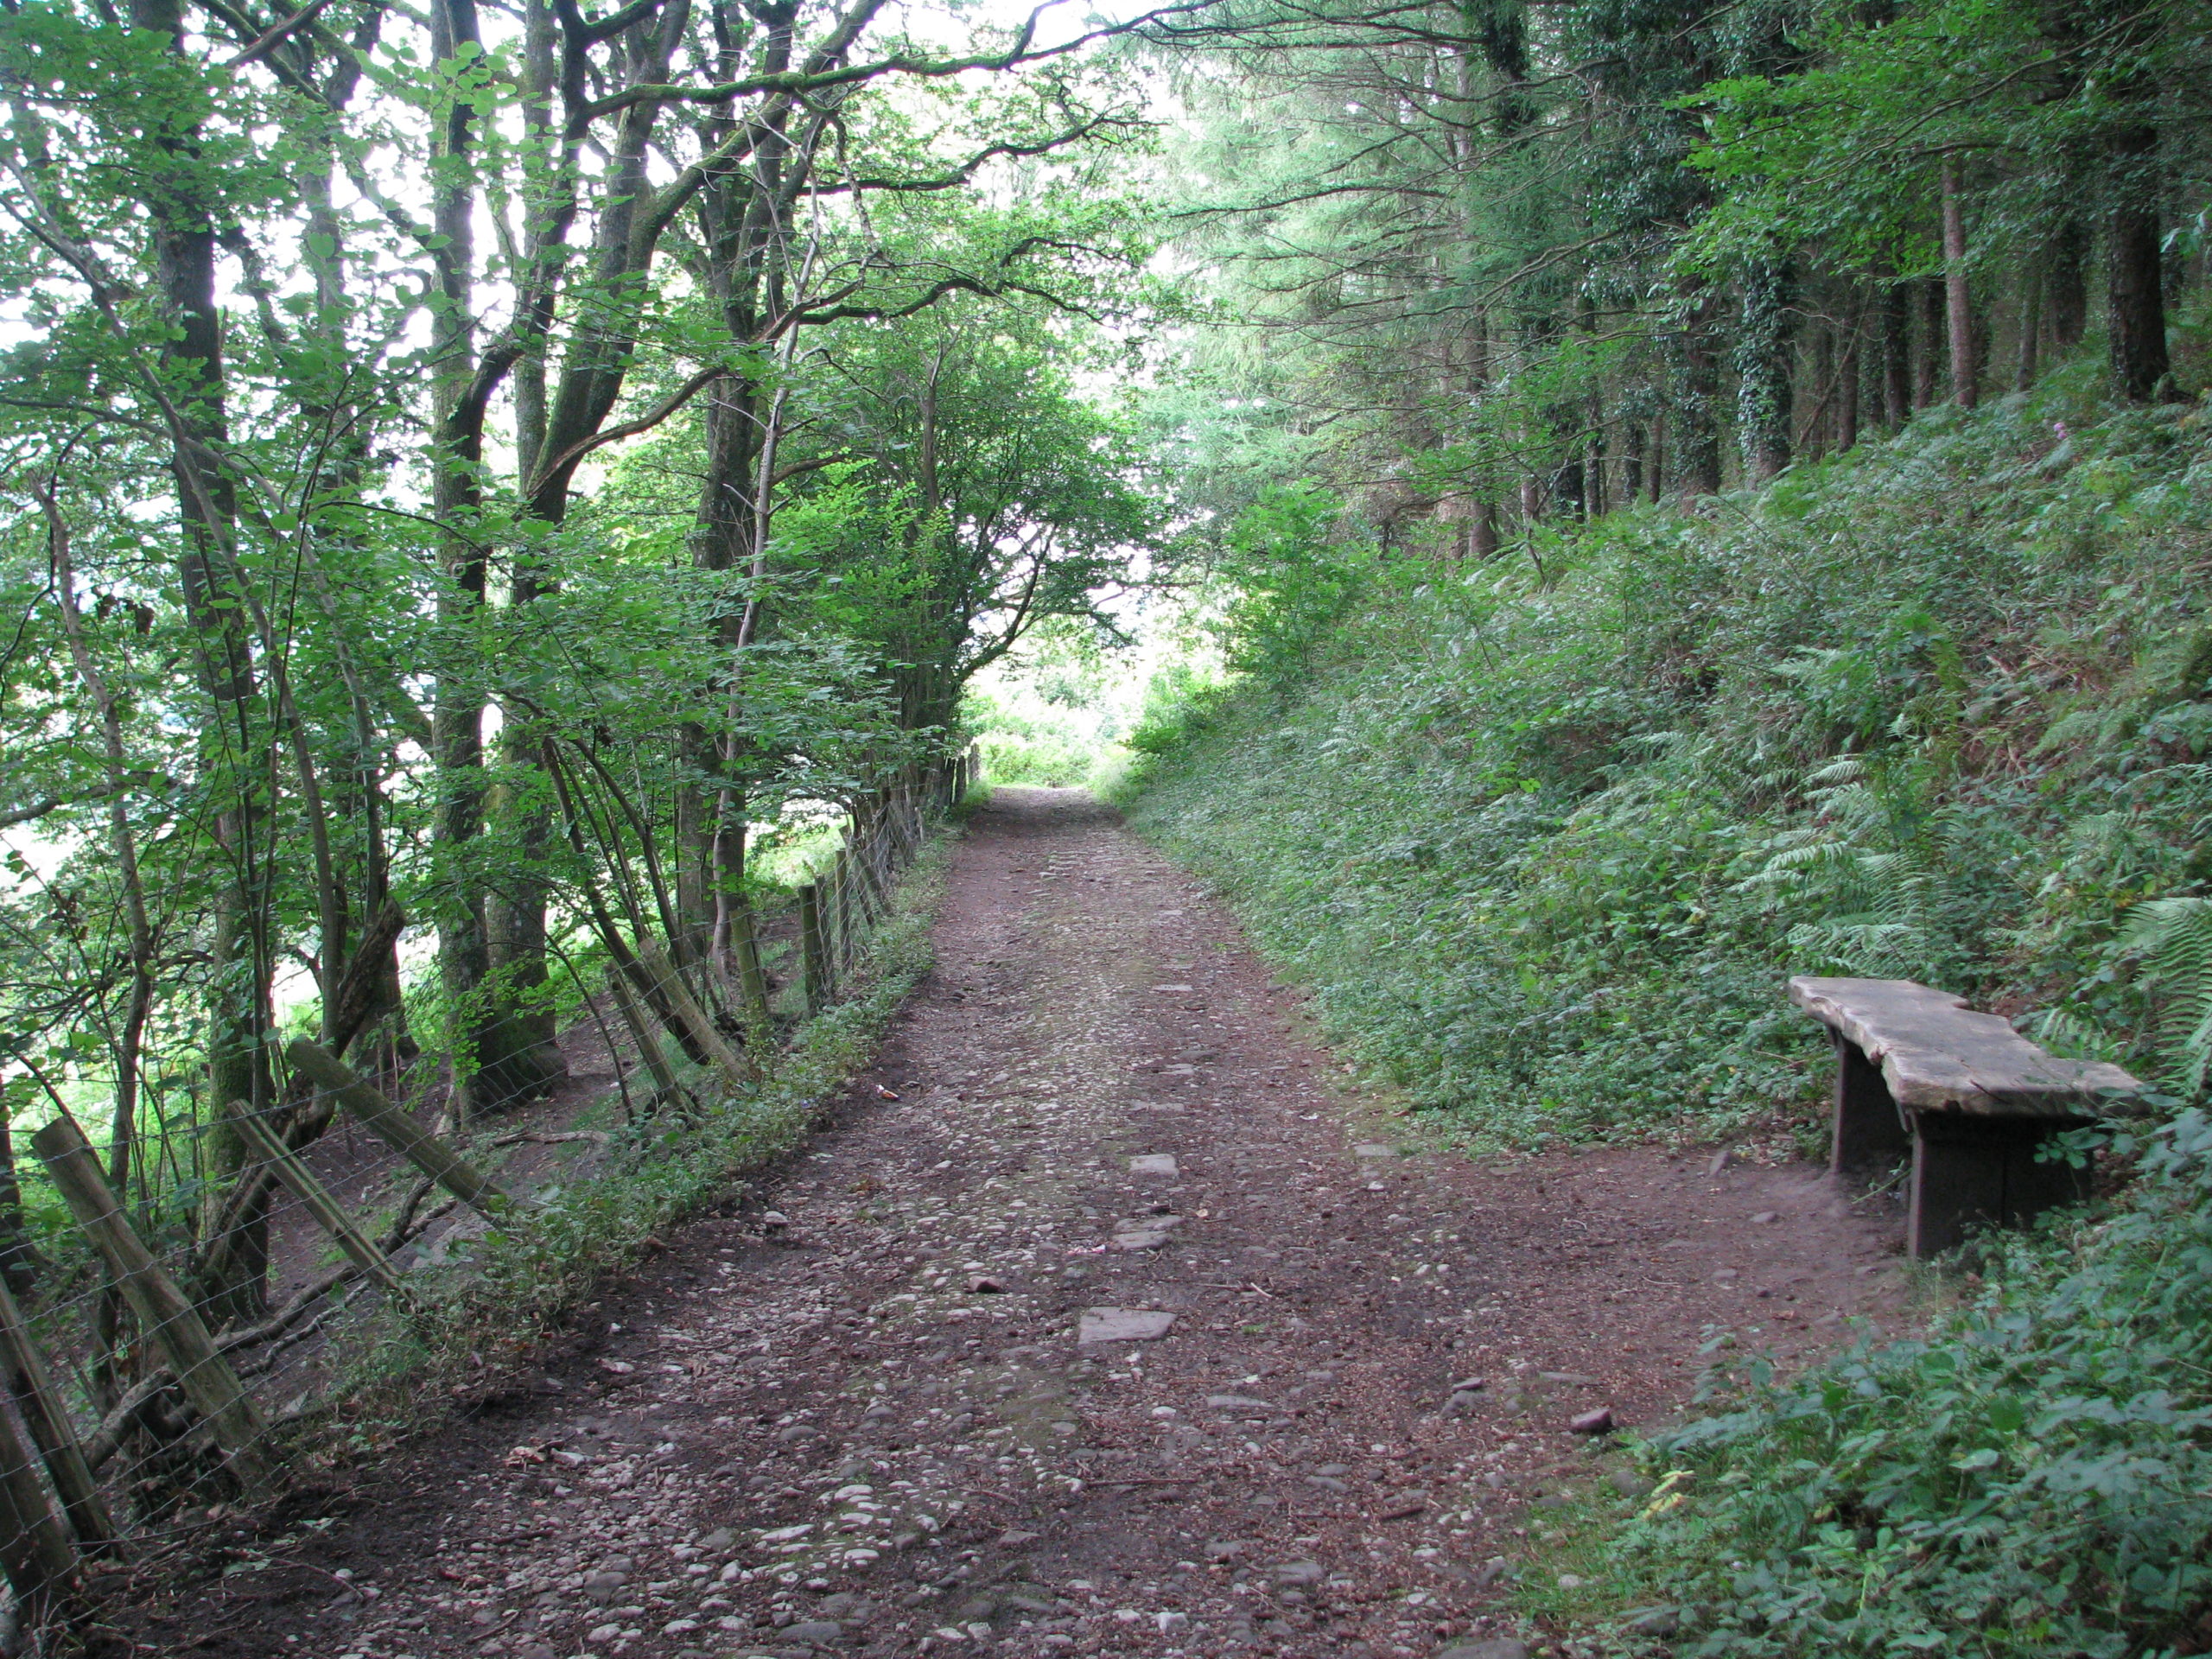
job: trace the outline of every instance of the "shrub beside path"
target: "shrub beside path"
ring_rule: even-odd
[[[1575,1419],[1655,1421],[1688,1397],[1708,1332],[1726,1326],[1789,1362],[1844,1340],[1850,1314],[1889,1315],[1899,1298],[1894,1220],[1848,1211],[1812,1170],[1624,1147],[1472,1164],[1353,1094],[1218,906],[1080,791],[1001,789],[956,849],[933,970],[824,1133],[764,1183],[688,1226],[461,1420],[294,1503],[278,1542],[146,1618],[139,1637],[161,1650],[251,1656],[715,1659],[820,1653],[1408,1656],[1513,1650],[1502,1580],[1546,1540],[1546,1507],[1580,1483],[1632,1477]]]

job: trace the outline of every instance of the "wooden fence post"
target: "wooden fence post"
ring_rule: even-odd
[[[771,1030],[772,1022],[767,982],[760,957],[753,912],[749,899],[740,899],[731,912],[731,939],[738,969],[741,991],[747,1007],[747,1016],[761,1033]]]
[[[160,1349],[188,1401],[205,1421],[241,1485],[252,1494],[266,1486],[270,1473],[259,1445],[266,1424],[195,1310],[131,1230],[90,1145],[73,1120],[62,1116],[35,1133],[32,1143],[81,1229],[102,1257],[141,1325],[144,1337]]]
[[[639,960],[656,982],[660,995],[664,998],[734,1091],[742,1092],[757,1081],[757,1071],[749,1057],[732,1045],[693,995],[691,989],[656,942],[641,938],[636,947]]]
[[[832,869],[831,886],[834,899],[832,908],[834,925],[826,930],[834,963],[841,973],[850,965],[857,949],[861,926],[854,913],[857,902],[849,846],[841,846]]]
[[[824,942],[822,931],[818,890],[813,883],[801,885],[798,890],[807,1010],[811,1014],[826,1004],[830,992]]]
[[[39,1478],[36,1457],[18,1433],[12,1414],[0,1409],[0,1570],[4,1572],[18,1603],[21,1626],[28,1634],[48,1624],[76,1622],[83,1612],[79,1560],[65,1522]]]
[[[71,1528],[79,1542],[95,1549],[114,1545],[119,1535],[100,1492],[65,1402],[36,1346],[21,1308],[3,1283],[0,1283],[0,1368],[64,1507]]]
[[[318,1223],[334,1237],[346,1255],[370,1278],[394,1296],[406,1301],[410,1294],[387,1256],[356,1226],[346,1211],[293,1152],[240,1102],[232,1106],[232,1128]]]
[[[849,873],[854,877],[861,904],[861,914],[865,924],[871,927],[880,925],[888,911],[874,880],[874,858],[878,836],[875,820],[871,819],[864,825],[856,820],[855,832],[847,847]]]
[[[383,1141],[456,1198],[493,1221],[512,1202],[507,1194],[452,1151],[442,1140],[418,1128],[408,1116],[328,1052],[302,1038],[286,1046],[290,1063],[336,1099],[339,1104]]]
[[[677,1076],[661,1051],[653,1028],[639,1008],[630,989],[627,975],[618,966],[610,966],[606,981],[619,1013],[639,1050],[640,1060],[652,1077],[657,1090],[672,1103],[682,1091]]]

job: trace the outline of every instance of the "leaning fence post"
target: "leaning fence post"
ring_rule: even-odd
[[[273,1174],[334,1239],[345,1253],[364,1273],[393,1296],[407,1300],[408,1291],[387,1256],[359,1229],[337,1199],[317,1180],[302,1160],[241,1103],[232,1104],[232,1127],[257,1156],[270,1166]]]
[[[749,1056],[734,1047],[695,996],[665,952],[654,941],[640,938],[636,947],[636,956],[664,997],[733,1091],[742,1092],[757,1081],[757,1070]]]
[[[22,1628],[29,1633],[48,1623],[74,1622],[71,1615],[81,1613],[79,1563],[68,1529],[40,1478],[35,1455],[19,1433],[11,1414],[0,1409],[0,1566],[16,1595]]]
[[[65,1402],[37,1348],[22,1310],[3,1282],[0,1282],[0,1367],[3,1367],[8,1392],[14,1397],[64,1506],[71,1529],[82,1544],[96,1548],[114,1544],[119,1535],[101,1495]]]
[[[682,1091],[674,1071],[659,1048],[658,1039],[632,995],[626,974],[618,966],[610,966],[605,980],[620,1015],[629,1030],[643,1065],[652,1075],[657,1090],[672,1103]]]
[[[809,1014],[816,1013],[827,1002],[830,992],[825,944],[822,930],[818,888],[810,882],[798,888],[806,1001]]]
[[[361,1123],[453,1196],[491,1220],[512,1203],[508,1195],[452,1151],[442,1140],[424,1131],[381,1093],[326,1050],[302,1038],[289,1044],[285,1052],[292,1065],[331,1095]]]
[[[99,1159],[73,1121],[61,1116],[35,1133],[32,1144],[78,1223],[101,1256],[150,1341],[159,1346],[187,1399],[205,1421],[241,1484],[251,1492],[265,1485],[269,1472],[258,1444],[266,1428],[261,1414],[217,1348],[202,1319],[131,1230],[99,1166]]]

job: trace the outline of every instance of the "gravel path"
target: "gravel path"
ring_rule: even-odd
[[[1787,1357],[1835,1339],[1844,1316],[1894,1300],[1894,1221],[1850,1213],[1812,1172],[1622,1148],[1482,1166],[1434,1150],[1355,1096],[1216,904],[1084,795],[1004,789],[957,849],[932,974],[830,1128],[741,1206],[684,1229],[644,1273],[610,1289],[508,1394],[340,1490],[308,1498],[296,1545],[213,1586],[168,1632],[213,1655],[687,1659],[810,1654],[1427,1656],[1507,1630],[1495,1581],[1543,1534],[1542,1505],[1573,1483],[1618,1472],[1569,1422],[1605,1407],[1624,1424],[1657,1418],[1687,1395],[1708,1328],[1732,1325]]]

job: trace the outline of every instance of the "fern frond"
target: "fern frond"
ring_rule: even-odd
[[[2202,1090],[2212,1071],[2212,898],[2176,897],[2149,901],[2135,907],[2122,940],[2123,950],[2144,958],[2144,979],[2160,1001],[2159,1030],[2173,1074],[2191,1093]]]
[[[1847,753],[1838,757],[1808,774],[1804,781],[1808,788],[1816,790],[1834,787],[1840,785],[1864,782],[1868,774],[1865,757],[1857,753]]]

